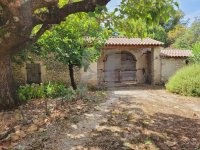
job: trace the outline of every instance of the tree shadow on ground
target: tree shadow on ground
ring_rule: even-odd
[[[92,140],[84,146],[89,149],[94,148],[102,150],[114,150],[145,149],[153,150],[157,149],[164,150],[200,150],[200,120],[196,118],[188,118],[174,114],[154,113],[156,114],[150,115],[146,114],[141,108],[139,103],[131,103],[128,99],[119,103],[118,103],[111,109],[109,113],[105,114],[107,121],[101,123],[99,129],[96,130],[91,134]]]
[[[173,149],[175,150],[180,149],[191,150],[200,149],[200,120],[196,119],[188,118],[172,114],[169,114],[157,113],[152,116],[150,116],[149,120],[149,124],[143,125],[143,129],[144,128],[149,131],[149,134],[145,134],[151,139],[152,139],[156,146],[161,149]],[[140,126],[144,121],[143,117],[137,121],[137,126]]]

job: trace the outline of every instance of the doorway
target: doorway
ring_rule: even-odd
[[[105,61],[104,78],[104,82],[119,82],[132,81],[136,81],[136,61],[137,63],[135,56],[128,52],[120,52],[118,53],[113,53],[108,55]]]

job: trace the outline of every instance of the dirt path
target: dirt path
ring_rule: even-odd
[[[109,100],[101,105],[95,107],[95,111],[86,113],[81,117],[79,123],[70,124],[68,123],[64,124],[59,123],[53,126],[49,126],[49,130],[50,131],[41,136],[47,136],[48,138],[42,141],[42,145],[41,149],[68,150],[113,150],[142,149],[148,149],[153,150],[157,149],[168,150],[172,149],[199,150],[200,148],[200,98],[193,98],[175,95],[158,88],[146,87],[134,87],[132,88],[128,87],[127,89],[123,88],[112,89]],[[36,144],[41,144],[37,142]]]

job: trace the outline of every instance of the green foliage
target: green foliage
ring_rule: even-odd
[[[40,85],[32,84],[33,85],[20,86],[20,87],[17,91],[18,98],[22,101],[30,100],[31,99],[42,98],[46,96],[45,92],[45,88],[44,85]]]
[[[154,27],[148,31],[148,36],[154,39],[162,42],[166,44],[164,45],[167,45],[167,33],[164,27],[160,25]]]
[[[39,85],[35,84],[30,85],[20,86],[18,90],[17,91],[18,98],[22,101],[31,100],[31,99],[44,98],[57,98],[62,97],[68,99],[74,95],[75,94],[72,90],[71,88],[66,88],[63,84],[55,83],[49,83],[47,84],[43,84]]]
[[[178,3],[174,0],[150,0],[146,1],[142,0],[122,0],[118,8],[114,9],[114,12],[109,12],[105,6],[97,6],[95,12],[83,13],[79,13],[73,14],[65,18],[67,19],[59,25],[53,26],[53,28],[45,33],[34,46],[32,49],[35,53],[39,55],[42,53],[44,57],[51,52],[56,53],[56,59],[66,64],[70,61],[80,67],[85,67],[87,68],[89,61],[94,61],[99,57],[98,49],[100,49],[108,36],[109,35],[114,32],[123,33],[124,36],[135,37],[144,37],[148,35],[149,30],[160,25],[165,29],[170,29],[178,22],[179,22],[182,15],[181,13],[177,13],[175,7],[178,7]],[[156,31],[156,36],[161,30],[160,34],[154,38],[166,42],[166,36],[162,29],[160,30],[155,29]],[[67,4],[77,2],[77,0],[59,0],[59,8],[63,7]],[[83,40],[84,36],[94,37],[94,41],[89,43]],[[45,12],[49,12],[48,8],[40,8],[34,13]],[[37,25],[32,32],[33,37],[41,27],[41,25]],[[57,8],[54,8],[56,12]],[[85,59],[79,59],[83,57]],[[153,35],[152,31],[150,34]]]
[[[67,94],[68,94],[67,91],[68,93],[67,87],[66,89],[65,85],[56,83],[50,83],[46,85],[45,88],[46,97],[52,98],[63,97]]]
[[[34,46],[35,51],[41,50],[47,58],[52,56],[53,58],[62,63],[69,66],[71,82],[74,89],[76,89],[75,81],[73,79],[73,67],[76,66],[80,68],[84,67],[84,70],[87,70],[91,62],[95,61],[99,58],[100,54],[100,50],[109,36],[110,31],[102,27],[100,23],[102,22],[97,19],[101,19],[101,15],[94,13],[78,13],[78,14],[71,15],[66,18],[66,20],[59,25],[55,25],[52,29],[45,33]],[[90,17],[92,14],[93,17]]]
[[[174,44],[173,45],[174,47],[182,49],[192,49],[192,45],[198,42],[200,42],[200,18],[196,18],[196,19],[192,24],[190,28],[188,28],[186,32],[181,36],[177,39],[176,40]]]
[[[174,8],[177,7],[177,3],[172,0],[147,0],[149,1],[141,0],[136,0],[138,1],[132,0],[122,0],[122,1],[118,9],[114,13],[116,17],[113,17],[112,20],[115,28],[120,32],[121,32],[130,37],[132,36],[135,37],[135,36],[144,37],[148,35],[148,31],[153,28],[157,26],[162,22],[166,22],[170,21],[170,17],[175,15],[176,11]]]
[[[187,96],[200,96],[200,64],[192,64],[194,65],[187,66],[183,68],[178,71],[177,72],[169,81],[166,85],[167,90],[171,92]]]
[[[108,37],[108,35],[109,31],[102,28],[98,21],[95,17],[91,17],[86,13],[77,13],[79,14],[71,15],[65,19],[68,21],[63,22],[59,25],[54,26],[54,27],[43,35],[37,43],[36,45],[36,49],[41,48],[39,49],[44,51],[46,56],[47,53],[53,53],[57,60],[64,64],[69,65],[71,64],[80,67],[85,67],[87,68],[90,63],[97,60],[100,54],[99,49],[104,45],[105,41]],[[89,37],[91,38],[86,38]]]
[[[174,44],[173,43],[173,47],[181,49],[191,49],[191,47],[193,43],[192,38],[193,38],[193,34],[191,30],[190,32],[190,29],[186,31],[185,34],[184,34],[178,38],[176,40]]]
[[[184,18],[184,14],[183,11],[182,11],[178,9],[179,10],[175,10],[175,13],[172,15],[170,15],[170,18],[168,22],[164,21],[166,20],[161,21],[160,25],[161,24],[165,29],[167,33],[168,32],[175,29],[176,26],[179,25],[185,26],[187,23],[187,21],[183,21],[182,19]]]
[[[34,84],[30,85],[20,86],[17,91],[18,98],[22,101],[25,101],[33,99],[42,98],[52,98],[50,99],[59,98],[63,98],[63,100],[72,100],[76,98],[85,99],[87,94],[88,90],[87,86],[81,85],[78,86],[77,90],[72,90],[74,89],[70,87],[68,88],[63,84],[57,83],[53,83],[49,82],[48,84],[40,84],[42,85]]]
[[[192,56],[190,57],[190,61],[191,60],[195,63],[200,63],[200,42],[196,43],[195,43],[192,48]]]
[[[164,43],[165,45],[165,47],[167,47],[174,43],[176,39],[177,38],[181,36],[185,32],[186,28],[186,23],[182,21],[182,20],[184,16],[183,12],[179,10],[176,10],[174,14],[175,15],[170,15],[170,18],[168,22],[164,21],[166,20],[161,20],[159,24],[159,25],[154,26],[153,28],[149,28],[148,32],[148,36]]]
[[[181,37],[181,36],[185,34],[183,33],[185,33],[187,29],[184,25],[179,24],[175,26],[173,30],[170,30],[167,34],[167,41],[169,45],[171,45],[175,42],[177,38]]]

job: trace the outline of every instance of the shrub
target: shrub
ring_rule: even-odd
[[[200,64],[192,64],[194,65],[187,66],[183,68],[178,71],[177,72],[169,81],[166,85],[167,90],[171,92],[187,96],[200,96]]]
[[[200,42],[198,42],[194,44],[192,48],[192,56],[189,58],[195,63],[200,63]]]
[[[69,99],[76,93],[71,91],[73,90],[71,88],[67,88],[65,85],[57,83],[49,83],[47,84],[43,84],[39,85],[35,84],[30,85],[20,86],[18,90],[17,91],[18,98],[22,101],[31,100],[29,99],[44,98],[54,98],[63,97],[67,99],[68,97]]]
[[[46,97],[53,98],[64,97],[67,93],[68,92],[66,87],[65,86],[65,85],[57,83],[50,83],[46,85],[45,88],[46,92],[45,90],[46,96]]]
[[[43,85],[39,86],[41,85],[31,84],[33,85],[20,86],[20,87],[17,91],[18,98],[23,101],[31,99],[40,98],[45,97],[44,85],[43,87]]]

